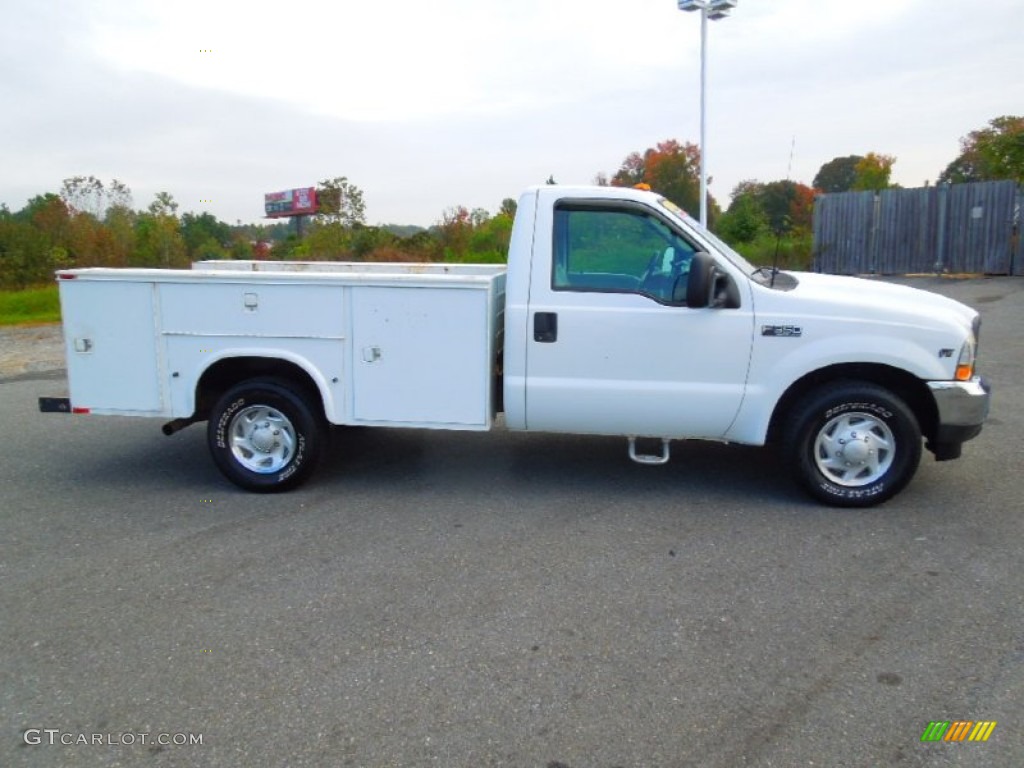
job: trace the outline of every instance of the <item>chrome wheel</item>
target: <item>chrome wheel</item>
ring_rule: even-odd
[[[247,470],[262,474],[274,473],[285,467],[294,456],[296,441],[296,430],[292,423],[281,411],[265,405],[251,405],[240,410],[232,418],[228,427],[228,439],[231,451],[236,461]]]
[[[896,451],[896,441],[892,431],[886,422],[868,412],[846,412],[830,420],[821,428],[815,439],[813,449],[814,461],[819,471],[836,484],[847,487],[858,487],[870,485],[886,474],[893,462]]]

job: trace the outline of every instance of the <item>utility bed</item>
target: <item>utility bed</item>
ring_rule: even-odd
[[[72,400],[78,412],[184,418],[194,414],[196,381],[220,359],[245,357],[292,361],[304,369],[321,390],[337,396],[325,398],[325,414],[332,423],[466,429],[489,429],[496,409],[497,395],[494,372],[502,345],[505,265],[379,264],[331,262],[206,262],[187,270],[116,269],[68,269],[58,272]],[[119,322],[110,322],[111,308],[116,306]]]

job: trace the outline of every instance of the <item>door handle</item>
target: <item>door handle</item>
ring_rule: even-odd
[[[544,343],[554,343],[557,339],[557,314],[553,312],[536,312],[534,315],[534,341]]]

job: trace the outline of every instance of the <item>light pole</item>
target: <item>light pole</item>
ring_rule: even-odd
[[[733,8],[737,6],[739,0],[678,0],[678,9],[689,12],[701,11],[701,75],[700,100],[700,224],[707,228],[707,184],[706,161],[707,157],[706,144],[706,57],[707,21],[725,18]]]

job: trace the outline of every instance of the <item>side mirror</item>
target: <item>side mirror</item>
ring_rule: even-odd
[[[736,308],[740,306],[740,297],[735,283],[729,275],[718,268],[713,258],[707,252],[696,252],[693,256],[685,289],[685,304],[691,308]],[[682,276],[677,283],[673,292],[673,299],[680,302],[683,298],[683,287],[680,282],[688,276]]]
[[[692,308],[700,308],[709,306],[712,281],[712,273],[715,268],[714,261],[707,252],[695,252],[691,261],[686,290],[686,305]]]

